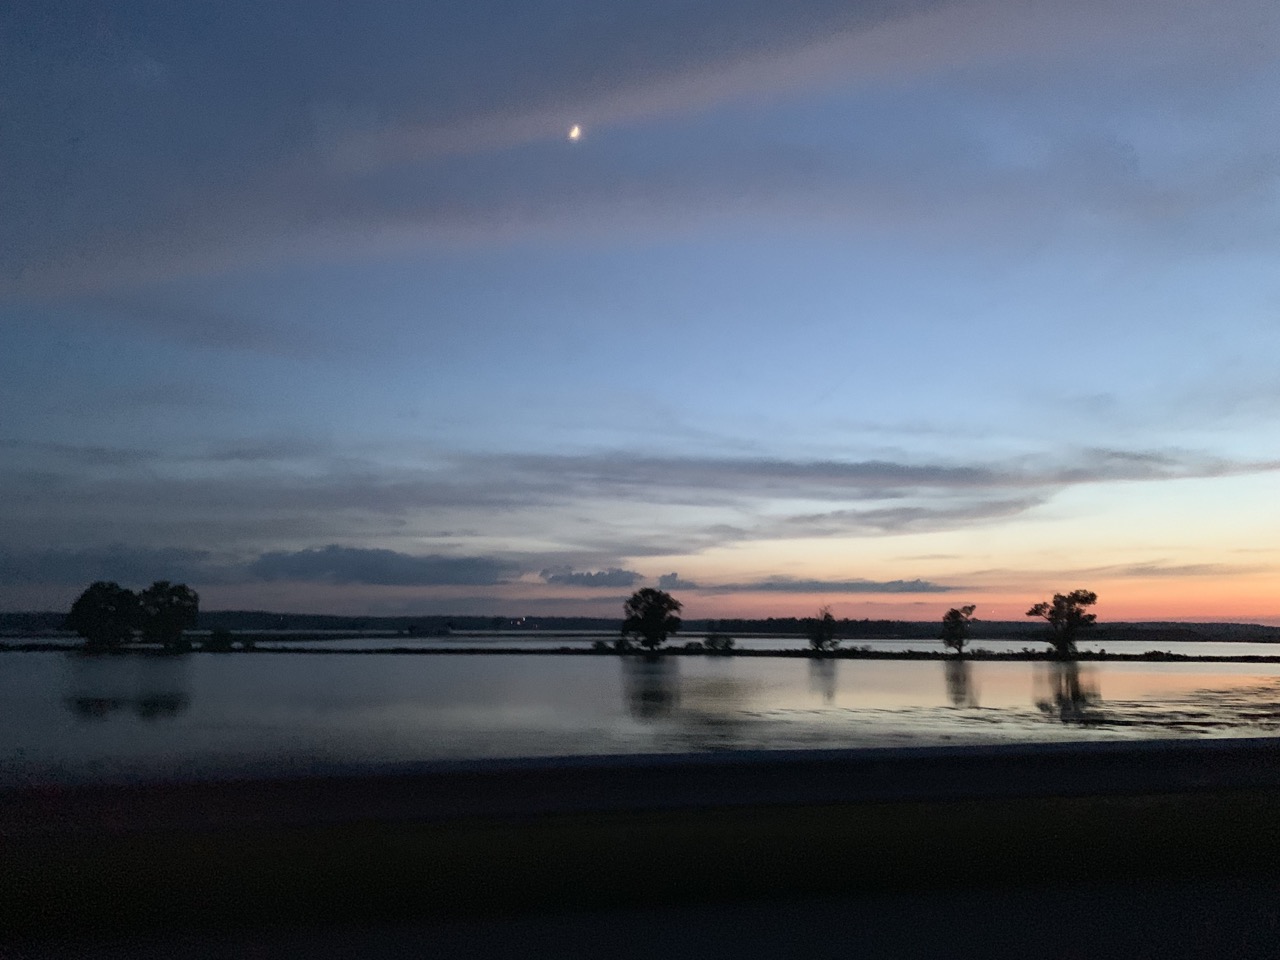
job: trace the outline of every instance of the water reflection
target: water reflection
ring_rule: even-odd
[[[748,712],[753,688],[736,678],[730,677],[688,679],[682,686],[683,699],[674,715],[677,725],[677,735],[685,739],[690,749],[707,750],[731,749],[746,737],[748,729],[757,720]]]
[[[371,764],[460,757],[551,756],[605,753],[1075,741],[1174,736],[1280,736],[1280,664],[1073,663],[974,661],[846,661],[828,658],[610,657],[364,657],[318,656],[73,657],[65,653],[0,654],[0,769],[0,785],[15,780],[92,778],[107,770],[163,777],[205,772],[234,775],[246,765],[264,769],[326,761]]]
[[[1094,668],[1090,667],[1082,672],[1079,663],[1075,661],[1061,661],[1037,665],[1038,669],[1034,672],[1033,697],[1037,707],[1046,714],[1057,718],[1063,723],[1085,724],[1101,722],[1104,718],[1097,708],[1101,701],[1100,689]]]
[[[621,662],[625,700],[630,716],[647,724],[661,724],[661,736],[670,744],[693,750],[711,750],[732,749],[742,742],[752,724],[761,722],[750,708],[757,686],[734,676],[682,676],[679,657],[624,657]]]
[[[944,661],[944,673],[948,698],[954,707],[979,707],[977,688],[972,679],[972,663],[958,657]]]
[[[100,720],[119,713],[130,713],[142,720],[151,721],[175,717],[187,710],[191,704],[188,664],[185,658],[140,656],[116,657],[86,657],[77,653],[70,658],[68,690],[63,699],[64,707],[81,720]]]
[[[651,722],[668,717],[678,705],[680,680],[678,658],[657,656],[629,656],[622,658],[624,689],[628,710],[633,717],[645,722]]]
[[[834,704],[837,688],[837,671],[838,661],[833,659],[813,657],[808,660],[809,691],[813,693],[820,694],[824,704]]]

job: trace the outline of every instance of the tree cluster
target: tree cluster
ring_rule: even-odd
[[[1076,640],[1080,632],[1096,623],[1096,614],[1085,612],[1085,608],[1097,603],[1097,593],[1078,588],[1066,594],[1055,594],[1051,601],[1037,603],[1026,612],[1026,616],[1046,619],[1050,629],[1049,640],[1059,658],[1073,657],[1077,654]],[[963,656],[976,608],[973,604],[948,610],[943,616],[941,638],[945,646]]]
[[[73,604],[65,622],[65,628],[73,631],[85,639],[87,646],[100,649],[114,648],[132,640],[136,630],[145,641],[159,644],[167,651],[190,649],[183,632],[196,626],[199,602],[198,594],[186,585],[159,580],[137,594],[113,582],[98,581],[87,588]]]

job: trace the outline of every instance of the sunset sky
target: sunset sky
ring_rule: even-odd
[[[1096,589],[1100,619],[1232,619],[1280,623],[1280,13],[1276,0],[791,0],[569,0],[384,3],[139,1],[9,5],[0,15],[0,610],[63,609],[90,580],[185,580],[207,607],[309,612],[615,615],[638,586],[670,588],[691,617],[808,615],[828,603],[838,617],[938,618],[948,607],[975,602],[980,618],[1013,619],[1057,590]]]

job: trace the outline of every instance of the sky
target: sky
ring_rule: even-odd
[[[827,604],[837,617],[932,619],[970,602],[984,619],[1014,619],[1055,592],[1095,589],[1100,619],[1280,620],[1280,7],[1271,0],[791,0],[579,0],[390,2],[121,0],[8,5],[0,15],[0,610],[64,609],[91,580],[187,582],[205,607],[355,614],[616,615],[637,587],[669,589],[691,617],[808,616]]]

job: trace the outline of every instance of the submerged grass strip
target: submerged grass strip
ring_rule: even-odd
[[[765,658],[955,662],[1025,662],[1250,663],[1271,664],[1280,663],[1280,655],[1220,655],[1184,654],[1154,650],[1140,654],[1083,651],[1073,657],[1064,659],[1050,652],[1032,651],[972,651],[961,657],[938,651],[888,651],[848,649],[822,653],[804,649],[755,650],[751,649],[712,652],[673,647],[654,653],[602,651],[579,647],[552,647],[545,649],[522,647],[464,647],[432,648],[396,646],[367,649],[272,646],[263,648],[210,651],[193,650],[174,653],[148,648],[130,648],[89,651],[63,644],[31,642],[13,643],[0,642],[0,653],[63,653],[93,657],[182,657],[194,654],[220,656],[244,655],[345,656],[399,655],[408,656],[559,656],[649,659],[665,657],[734,658]]]

